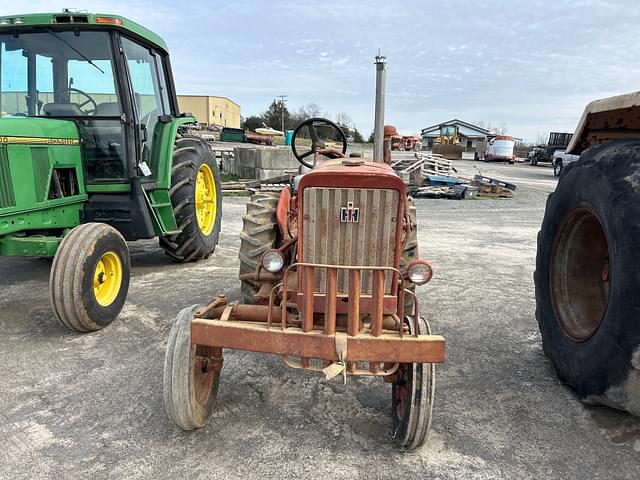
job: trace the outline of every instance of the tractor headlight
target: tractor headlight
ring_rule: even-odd
[[[24,24],[24,19],[22,18],[14,18],[13,21],[13,23],[19,25]]]
[[[262,258],[262,265],[264,269],[272,273],[276,273],[283,269],[284,263],[284,257],[280,251],[274,249],[266,251]]]
[[[4,19],[0,19],[0,25],[9,25],[11,24],[11,20],[7,18],[2,18]]]
[[[431,265],[427,262],[423,260],[416,260],[409,265],[407,271],[407,276],[408,280],[414,284],[419,285],[423,285],[430,281],[433,275],[433,271]]]

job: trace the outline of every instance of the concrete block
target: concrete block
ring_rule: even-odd
[[[283,169],[264,169],[256,168],[254,172],[254,178],[259,180],[263,180],[283,175],[287,175],[291,173],[297,174],[298,170],[297,168]]]
[[[297,171],[299,164],[288,147],[264,147],[258,146],[244,147],[235,147],[233,158],[223,158],[222,163],[223,172],[230,174],[236,175],[242,178],[263,179],[286,174],[286,171]]]
[[[256,164],[257,154],[256,149],[251,147],[235,147],[234,150],[234,156],[237,162],[241,165],[246,166],[250,166],[255,168]]]
[[[296,168],[299,164],[293,155],[292,150],[288,147],[268,147],[266,148],[262,148],[257,151],[256,167],[263,169],[277,169]]]

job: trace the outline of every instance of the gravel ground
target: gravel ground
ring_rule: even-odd
[[[605,408],[584,407],[557,379],[542,350],[534,313],[533,275],[537,233],[544,211],[545,197],[556,186],[550,167],[457,162],[460,171],[471,174],[478,165],[483,173],[516,183],[519,189],[513,200],[417,200],[421,255],[434,263],[436,277],[418,292],[434,331],[447,337],[447,363],[438,368],[435,416],[428,445],[418,453],[406,454],[390,444],[390,386],[376,379],[351,379],[346,386],[282,366],[279,358],[239,352],[226,353],[217,410],[208,427],[187,434],[177,430],[166,418],[162,398],[162,368],[169,323],[183,306],[204,302],[221,290],[237,298],[238,238],[246,198],[232,197],[224,199],[223,233],[217,250],[209,260],[190,265],[172,264],[153,241],[132,243],[132,283],[127,304],[118,320],[100,332],[83,335],[67,333],[58,326],[49,307],[47,286],[50,261],[0,258],[0,478],[357,478],[559,478],[637,478],[640,470],[640,419]]]

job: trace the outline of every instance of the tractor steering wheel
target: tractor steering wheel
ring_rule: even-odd
[[[316,162],[310,163],[304,159],[315,154],[326,156],[331,159],[342,158],[346,158],[347,142],[346,137],[343,131],[338,125],[327,119],[323,118],[311,118],[301,123],[294,131],[291,142],[291,148],[296,159],[304,166],[311,169],[314,167]],[[341,151],[333,148],[327,148],[324,140],[320,139],[316,127],[330,127],[337,131],[339,138],[342,143],[342,147]],[[307,151],[303,153],[299,153],[296,147],[296,142],[301,132],[306,128],[311,140],[311,148]]]
[[[61,92],[66,93],[69,103],[71,103],[70,99],[72,92],[86,97],[86,100],[78,105],[78,107],[84,114],[89,115],[94,114],[97,107],[96,101],[87,93],[77,88],[72,87],[68,87]],[[81,108],[88,104],[92,107],[85,110]],[[59,94],[56,92],[56,96]]]

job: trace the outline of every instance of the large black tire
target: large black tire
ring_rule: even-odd
[[[126,242],[120,233],[111,226],[100,223],[88,223],[77,226],[62,240],[54,258],[50,274],[49,288],[51,304],[56,317],[62,325],[73,331],[80,332],[96,331],[111,323],[119,314],[126,300],[130,278],[130,258]]]
[[[414,226],[413,230],[408,232],[400,261],[400,269],[401,273],[405,274],[408,266],[411,262],[419,258],[419,251],[418,236],[417,232],[418,228],[417,223],[417,212],[415,199],[412,197],[408,197],[408,212]],[[411,315],[413,312],[414,300],[412,296],[408,294],[405,294],[405,315]],[[403,284],[405,289],[415,292],[415,285],[408,281],[404,281]]]
[[[173,156],[172,179],[172,185],[170,191],[171,202],[178,227],[180,233],[160,238],[160,245],[171,258],[180,262],[187,262],[209,257],[216,247],[221,227],[222,199],[218,165],[212,151],[203,140],[193,137],[183,137],[176,140]],[[207,167],[213,176],[213,185],[216,191],[210,193],[215,202],[214,220],[207,232],[206,225],[200,225],[198,221],[196,198],[196,185],[198,173]]]
[[[431,424],[435,394],[435,365],[428,363],[400,364],[396,378],[392,385],[392,420],[393,428],[392,437],[400,446],[410,451],[416,450],[423,446],[427,439]],[[420,334],[430,334],[429,325],[423,317],[419,319]],[[415,333],[413,317],[406,317],[405,322],[409,327],[411,334]]]
[[[640,249],[637,242],[640,236],[640,140],[622,140],[594,147],[582,154],[580,160],[566,165],[555,192],[549,196],[538,242],[535,278],[536,296],[536,315],[542,337],[544,351],[552,361],[559,376],[585,401],[613,406],[640,415],[640,271]]]
[[[220,371],[216,368],[215,361],[221,361],[221,349],[217,349],[191,344],[191,324],[194,312],[199,306],[195,305],[181,310],[172,326],[167,343],[164,365],[163,380],[165,410],[169,418],[180,428],[184,430],[191,430],[205,426],[214,409],[220,380]]]
[[[279,196],[279,192],[261,192],[253,194],[246,206],[246,214],[243,218],[243,227],[240,234],[241,242],[239,253],[240,265],[240,275],[254,272],[265,251],[275,246],[277,239],[277,229],[276,209]],[[241,292],[244,303],[251,305],[254,301],[254,296],[258,291],[261,284],[248,280],[241,280]]]

